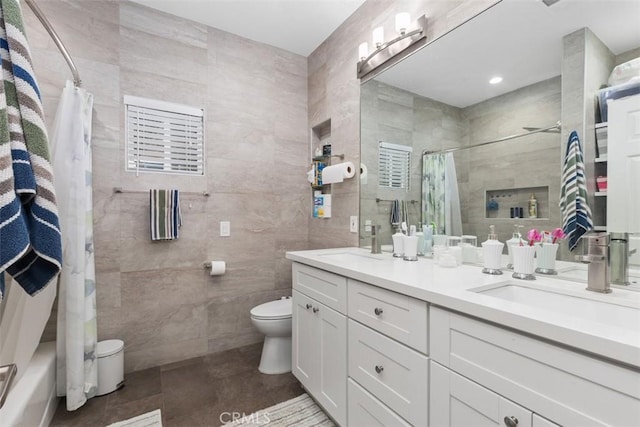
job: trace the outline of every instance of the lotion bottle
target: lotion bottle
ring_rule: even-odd
[[[537,218],[537,213],[538,209],[537,205],[537,201],[534,194],[532,192],[529,200],[528,203],[528,214],[529,218]]]
[[[495,225],[490,225],[490,232],[488,238],[485,242],[482,242],[484,265],[482,272],[486,274],[497,275],[502,275],[501,266],[502,254],[504,243],[498,241],[495,232]]]

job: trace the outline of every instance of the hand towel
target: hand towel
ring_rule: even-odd
[[[40,96],[32,66],[19,3],[15,0],[2,0],[0,10],[0,50],[2,70],[2,81],[0,85],[0,274],[6,270],[30,295],[36,294],[56,278],[61,268],[62,248],[52,169],[49,157],[48,140]],[[3,292],[2,280],[0,282],[0,299]]]
[[[587,192],[585,176],[585,169],[581,145],[576,131],[572,131],[569,138],[563,167],[560,200],[560,206],[563,222],[563,230],[567,237],[569,248],[572,252],[579,240],[584,234],[593,229],[593,224],[591,216],[591,211],[587,202]]]
[[[178,190],[151,189],[150,192],[150,220],[151,240],[155,241],[160,240],[174,240],[179,238],[179,228],[182,224],[181,213],[179,203],[179,194]]]

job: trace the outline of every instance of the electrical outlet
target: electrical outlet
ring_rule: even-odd
[[[358,231],[358,217],[356,216],[350,216],[350,232],[353,233],[357,233]]]
[[[229,237],[230,235],[230,221],[220,221],[220,237]]]

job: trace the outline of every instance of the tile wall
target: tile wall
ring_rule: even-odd
[[[249,310],[256,305],[291,293],[290,262],[284,259],[285,250],[308,249],[309,195],[305,176],[308,160],[307,83],[307,58],[125,1],[83,1],[53,0],[39,3],[76,61],[86,90],[94,94],[93,137],[95,242],[99,339],[120,338],[125,341],[125,371],[132,371],[257,342],[263,339],[250,324]],[[122,99],[127,94],[206,108],[206,175],[202,177],[125,173]],[[24,14],[36,73],[40,84],[48,123],[52,124],[61,90],[70,74],[60,53],[33,14],[25,7]],[[183,225],[179,241],[152,243],[149,239],[148,188],[173,188],[193,192],[208,191],[212,196],[182,194]],[[210,278],[202,263],[214,259],[227,261],[227,275]],[[218,237],[220,220],[231,220],[231,237]],[[45,339],[55,337],[55,312]],[[113,194],[113,186],[141,192]]]

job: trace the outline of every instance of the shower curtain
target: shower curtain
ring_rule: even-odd
[[[435,224],[434,233],[458,236],[462,235],[462,226],[459,196],[454,158],[452,153],[423,153],[422,196],[423,223],[428,224]]]
[[[57,328],[57,384],[59,396],[66,395],[67,410],[75,410],[82,406],[88,398],[95,396],[97,389],[97,357],[96,353],[97,339],[95,276],[93,245],[91,122],[93,96],[82,89],[74,86],[72,82],[67,81],[59,102],[52,138],[52,154],[63,242],[63,267],[60,273]]]

